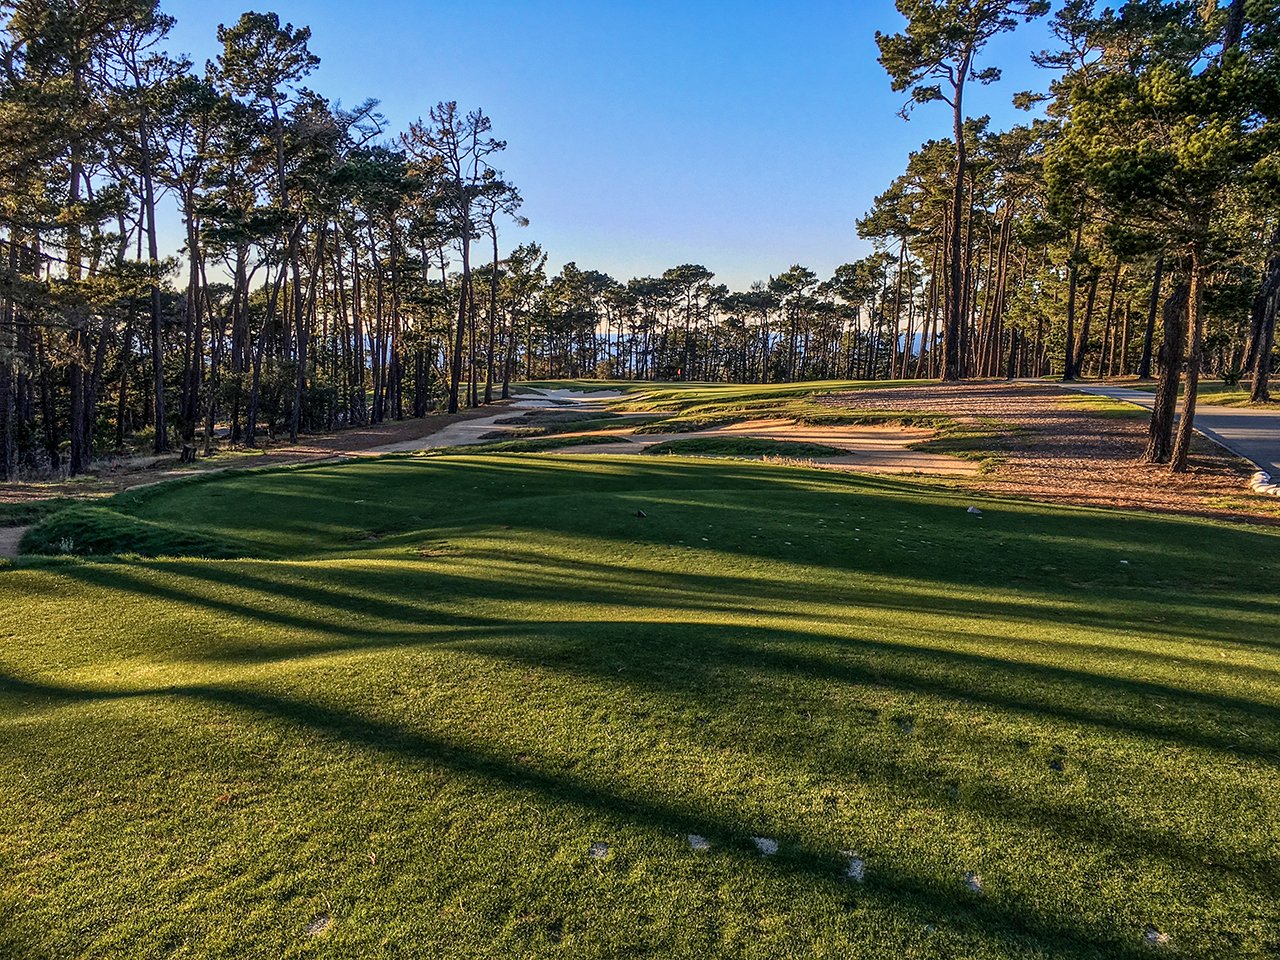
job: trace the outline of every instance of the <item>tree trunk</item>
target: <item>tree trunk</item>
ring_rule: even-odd
[[[492,253],[492,262],[489,297],[488,336],[486,362],[487,366],[484,399],[485,405],[493,401],[493,385],[495,369],[495,348],[499,253],[496,227],[490,219],[490,230],[493,242]]]
[[[1086,295],[1086,308],[1073,365],[1073,372],[1076,377],[1082,375],[1084,367],[1084,360],[1087,352],[1091,323],[1096,303],[1096,296],[1100,273],[1099,268],[1091,268],[1088,291]]]
[[[1189,278],[1186,371],[1182,411],[1171,457],[1171,471],[1176,472],[1186,472],[1190,447],[1193,434],[1198,384],[1202,355],[1203,332],[1202,315],[1202,269],[1198,250],[1192,252]]]
[[[153,449],[156,454],[169,452],[168,431],[164,376],[164,348],[160,289],[157,275],[159,268],[159,257],[154,187],[152,175],[149,136],[145,110],[143,110],[139,125],[141,169],[145,210],[147,221],[147,243],[151,279],[150,288],[151,340],[155,437]]]
[[[1142,355],[1138,366],[1137,375],[1140,380],[1150,379],[1152,363],[1155,320],[1159,304],[1159,298],[1165,260],[1162,254],[1156,261],[1148,312],[1144,335]]]
[[[1171,457],[1174,419],[1183,359],[1183,350],[1188,304],[1188,287],[1179,283],[1171,292],[1163,306],[1163,342],[1160,348],[1161,370],[1149,429],[1147,445],[1141,460],[1150,463],[1167,463]]]
[[[467,320],[470,270],[469,226],[461,242],[463,269],[458,298],[458,305],[451,363],[449,398],[447,412],[451,414],[457,413],[459,409],[459,390],[462,373],[462,357]]]
[[[973,51],[966,49],[956,74],[953,103],[953,130],[956,152],[951,208],[950,261],[947,265],[949,281],[946,300],[947,304],[944,331],[943,358],[941,380],[948,382],[960,381],[962,375],[960,350],[961,314],[964,299],[962,258],[963,250],[961,225],[963,214],[967,160],[964,135],[963,93]]]

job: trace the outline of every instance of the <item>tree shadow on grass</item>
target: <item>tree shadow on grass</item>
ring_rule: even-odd
[[[235,709],[243,713],[313,731],[329,739],[411,763],[420,763],[505,790],[535,795],[551,805],[567,805],[616,822],[642,826],[661,833],[696,833],[713,838],[727,854],[753,858],[743,832],[747,818],[726,813],[723,804],[686,796],[678,803],[631,794],[572,773],[548,773],[494,751],[375,721],[358,714],[266,692],[217,686],[194,685],[145,690],[87,691],[32,682],[0,675],[0,695],[71,704],[141,698],[177,698]],[[846,863],[833,851],[812,849],[798,838],[773,830],[787,846],[786,855],[768,859],[769,868],[798,877],[818,891],[845,898],[854,891],[858,897],[901,912],[920,924],[944,924],[951,932],[1016,953],[1052,947],[1055,956],[1089,958],[1103,954],[1124,959],[1147,956],[1137,944],[1138,931],[1097,931],[1045,915],[1024,899],[1007,891],[998,898],[981,898],[968,894],[958,882],[950,887],[891,863],[877,863],[873,878],[855,888],[841,876]]]
[[[851,594],[849,607],[936,615],[941,621],[927,625],[929,642],[880,638],[890,626],[879,620],[822,612],[810,619],[797,610],[766,614],[781,621],[774,627],[748,622],[763,612],[755,600],[714,603],[721,597],[755,597],[768,590],[753,581],[725,584],[725,577],[709,577],[717,589],[675,586],[657,587],[650,598],[633,583],[586,579],[579,571],[567,593],[557,594],[535,582],[444,574],[429,569],[393,577],[387,570],[344,566],[331,572],[337,582],[323,585],[316,568],[176,561],[139,564],[73,564],[62,571],[72,578],[101,587],[189,605],[214,613],[320,635],[289,642],[268,640],[239,643],[219,636],[206,647],[184,648],[183,659],[227,663],[286,662],[297,658],[419,644],[466,643],[471,651],[556,669],[610,671],[618,659],[638,659],[633,683],[666,690],[691,681],[651,659],[655,645],[674,661],[747,665],[762,672],[839,683],[891,687],[1187,745],[1280,763],[1280,705],[1227,693],[1018,658],[1016,631],[992,638],[978,632],[955,629],[956,618],[985,617],[1004,624],[1034,620],[1024,605],[928,596],[905,586]],[[525,603],[615,607],[581,619],[513,618]],[[498,604],[498,615],[457,612],[481,601]],[[957,647],[994,643],[1010,651],[1007,657]],[[1067,640],[1043,645],[1064,653],[1091,651]],[[173,575],[192,585],[187,590],[142,571]],[[654,609],[682,610],[678,622],[656,619]],[[634,621],[618,617],[617,608],[634,608],[643,615]],[[609,650],[608,664],[581,651]],[[396,598],[422,596],[420,605]],[[1253,677],[1276,675],[1260,667]]]

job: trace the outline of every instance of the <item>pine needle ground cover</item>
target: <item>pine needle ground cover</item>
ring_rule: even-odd
[[[0,949],[4,957],[1148,957],[1269,957],[1280,947],[1276,799],[1280,794],[1280,535],[1269,529],[976,498],[937,486],[744,461],[492,454],[403,458],[219,476],[140,490],[94,506],[92,557],[28,558],[0,571]],[[66,519],[58,537],[75,545],[76,525]]]

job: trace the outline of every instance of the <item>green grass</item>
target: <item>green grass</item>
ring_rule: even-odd
[[[1151,415],[1150,411],[1127,401],[1089,394],[1072,394],[1056,400],[1059,407],[1075,412],[1085,413],[1093,416],[1110,419],[1149,419]]]
[[[1171,936],[1170,957],[1265,958],[1280,945],[1280,845],[1274,804],[1280,793],[1280,533],[1185,519],[975,499],[925,484],[742,461],[666,458],[467,455],[384,459],[207,477],[138,490],[107,504],[116,515],[221,545],[245,559],[31,558],[0,572],[0,957],[96,957],[1145,957],[1148,923]],[[865,883],[846,879],[843,849],[865,858]],[[778,856],[759,857],[750,837],[777,838]],[[691,853],[685,835],[707,836],[711,852]],[[965,889],[966,871],[982,876],[983,895]],[[593,842],[609,843],[607,859],[588,856]]]
[[[645,449],[646,454],[700,455],[736,457],[776,457],[802,459],[824,458],[846,456],[847,450],[824,444],[799,441],[784,441],[760,438],[727,436],[707,436],[661,442]]]
[[[1217,381],[1200,380],[1197,390],[1197,400],[1201,403],[1234,407],[1243,407],[1258,406],[1250,402],[1248,385],[1236,384],[1232,385]],[[1154,393],[1157,387],[1154,381],[1150,382],[1137,382],[1123,384],[1138,390]],[[1279,405],[1280,401],[1273,400],[1271,404],[1264,406]],[[1180,385],[1179,396],[1183,393]]]
[[[510,428],[504,434],[525,437],[594,430],[629,429],[662,419],[661,415],[626,414],[611,412],[583,411],[552,409],[535,409],[520,415],[514,415],[498,419],[494,423]],[[494,431],[494,436],[504,435],[503,431]]]
[[[9,527],[24,526],[36,523],[71,505],[83,502],[74,498],[64,497],[50,497],[50,498],[26,500],[0,504],[0,527]]]
[[[183,522],[155,523],[103,506],[75,504],[52,513],[26,533],[20,545],[24,553],[55,555],[100,556],[128,553],[149,557],[166,556],[199,556],[211,558],[226,558],[240,555],[243,551],[231,539],[207,537],[189,531]]]
[[[504,441],[500,440],[489,441],[479,444],[442,448],[431,451],[428,455],[465,453],[469,451],[478,451],[492,453],[532,453],[577,446],[590,446],[600,444],[629,443],[625,436],[614,434],[601,434],[579,435],[560,435],[527,437]]]

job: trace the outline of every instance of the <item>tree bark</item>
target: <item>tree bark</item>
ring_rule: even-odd
[[[963,95],[973,50],[966,50],[956,73],[953,103],[953,132],[955,140],[956,155],[951,206],[950,261],[947,265],[948,279],[941,379],[947,382],[959,381],[962,377],[960,346],[962,304],[964,300],[962,259],[963,249],[961,225],[963,213],[967,158],[964,133]]]
[[[1167,463],[1171,457],[1174,419],[1183,360],[1183,350],[1188,304],[1188,286],[1179,283],[1171,292],[1163,306],[1163,342],[1160,348],[1161,370],[1148,435],[1148,442],[1141,460],[1150,463]]]
[[[1162,253],[1156,260],[1143,343],[1143,350],[1137,371],[1137,375],[1140,380],[1150,380],[1153,355],[1153,345],[1155,320],[1160,300],[1160,291],[1164,268],[1165,258]]]
[[[1202,266],[1198,251],[1192,251],[1188,297],[1187,347],[1186,369],[1182,411],[1171,457],[1171,471],[1180,473],[1187,471],[1190,446],[1193,434],[1199,375],[1202,358],[1203,328],[1202,319]]]

